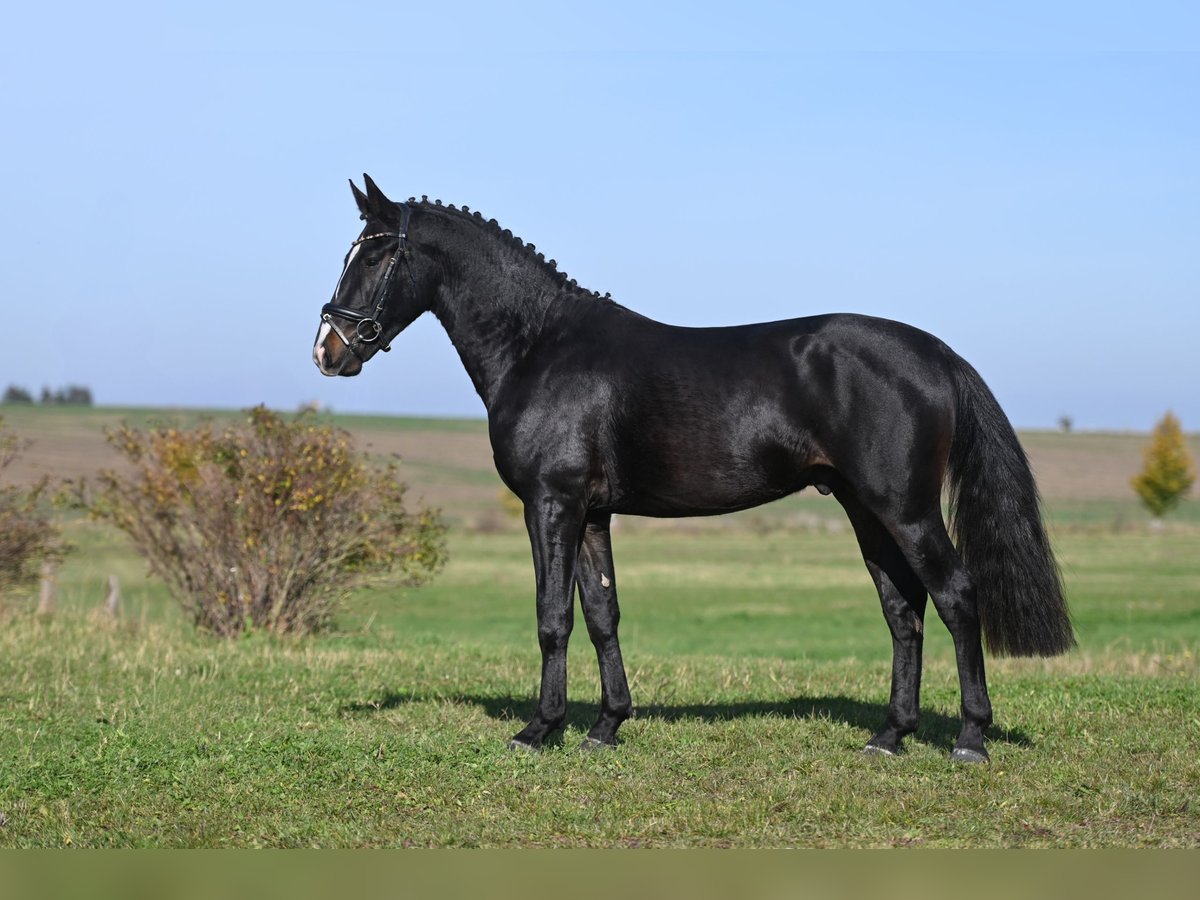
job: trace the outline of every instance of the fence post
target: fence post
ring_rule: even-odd
[[[39,593],[39,601],[37,609],[37,616],[51,616],[55,613],[56,601],[56,587],[55,568],[52,562],[46,561],[42,563]]]
[[[118,576],[115,574],[110,574],[108,580],[109,588],[107,597],[105,603],[105,608],[110,617],[115,621],[119,618],[120,596],[120,592]]]

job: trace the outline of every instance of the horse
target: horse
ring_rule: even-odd
[[[573,626],[575,589],[598,660],[602,695],[598,717],[582,743],[583,750],[614,747],[618,728],[634,712],[618,638],[619,610],[610,529],[613,514],[662,517],[715,515],[766,504],[812,486],[836,498],[849,518],[892,636],[893,660],[887,719],[864,750],[894,756],[918,724],[924,618],[928,597],[953,638],[963,720],[950,759],[971,764],[989,761],[984,735],[992,722],[982,643],[995,655],[1049,656],[1067,651],[1075,642],[1060,575],[1041,516],[1039,494],[1025,452],[999,404],[976,370],[936,337],[900,322],[852,314],[830,314],[730,327],[683,327],[660,323],[583,288],[493,219],[425,197],[394,203],[364,174],[365,192],[349,182],[364,227],[347,254],[332,299],[322,309],[312,360],[326,376],[354,376],[422,313],[431,312],[443,325],[487,411],[489,436],[499,477],[522,502],[535,568],[537,632],[542,664],[539,696],[531,721],[511,739],[510,748],[536,750],[566,722],[566,648]],[[943,487],[948,492],[950,529],[942,507]]]

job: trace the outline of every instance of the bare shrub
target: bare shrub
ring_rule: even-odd
[[[36,581],[43,563],[57,561],[65,551],[58,529],[45,511],[43,503],[47,482],[43,481],[31,488],[24,489],[8,484],[0,484],[0,595],[18,588],[28,587]],[[24,448],[24,443],[5,429],[0,416],[0,475]]]
[[[210,422],[190,429],[163,427],[141,430],[124,426],[108,435],[110,443],[132,464],[133,474],[102,473],[97,490],[80,493],[90,513],[121,528],[198,626],[222,636],[236,636],[252,626],[280,633],[308,633],[326,625],[338,603],[354,587],[387,572],[412,585],[430,578],[445,562],[444,529],[435,510],[408,511],[404,503],[405,486],[397,479],[396,464],[371,466],[356,451],[347,431],[315,423],[309,415],[288,421],[260,406],[249,411],[246,423],[217,430]]]

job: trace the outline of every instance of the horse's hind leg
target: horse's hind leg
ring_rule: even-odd
[[[631,715],[632,705],[617,634],[619,612],[609,526],[611,517],[606,516],[587,523],[576,571],[581,604],[589,634],[597,654],[601,684],[601,705],[599,717],[582,744],[583,749],[616,745],[616,730]]]
[[[839,489],[837,497],[845,509],[855,531],[865,564],[876,586],[893,642],[892,680],[887,720],[884,726],[866,745],[865,751],[892,755],[900,752],[902,739],[916,730],[919,714],[919,697],[922,663],[923,621],[928,596],[925,587],[913,572],[896,542],[873,513],[866,509],[853,494]]]
[[[989,759],[984,744],[984,733],[992,722],[992,710],[987,690],[975,585],[947,533],[939,508],[935,508],[925,515],[905,524],[892,524],[890,530],[910,566],[928,589],[938,613],[953,637],[960,686],[963,723],[952,754],[953,760],[967,762],[984,762]]]

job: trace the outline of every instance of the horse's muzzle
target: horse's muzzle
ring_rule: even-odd
[[[357,375],[362,369],[362,362],[349,348],[327,323],[322,323],[314,345],[313,360],[321,373],[329,377]]]

